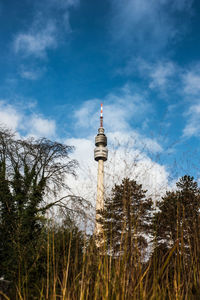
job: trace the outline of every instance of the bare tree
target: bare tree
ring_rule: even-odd
[[[64,199],[69,197],[69,187],[66,180],[68,175],[75,175],[75,170],[78,165],[77,161],[70,158],[70,154],[73,150],[72,146],[64,145],[60,143],[51,141],[44,138],[40,139],[17,139],[14,133],[4,128],[0,128],[0,233],[1,237],[0,244],[0,276],[9,279],[16,280],[18,272],[25,273],[34,263],[35,256],[34,255],[36,249],[39,245],[40,236],[45,223],[45,214],[47,210],[54,205],[59,204],[64,205]],[[66,195],[61,198],[57,198],[62,188],[65,190]],[[74,196],[73,201],[77,201]]]

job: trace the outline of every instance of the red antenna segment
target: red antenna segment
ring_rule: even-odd
[[[101,109],[100,122],[100,127],[103,127],[103,104],[101,104]]]

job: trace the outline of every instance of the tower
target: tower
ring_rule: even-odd
[[[108,155],[107,142],[107,138],[105,134],[104,135],[103,120],[103,106],[101,103],[101,105],[100,126],[98,130],[98,134],[95,138],[95,141],[94,158],[97,162],[98,160],[98,165],[97,186],[97,192],[96,207],[96,211],[97,211],[104,208],[104,163],[107,159]],[[98,235],[102,230],[102,229],[101,225],[96,222],[95,229],[95,234]],[[96,216],[96,220],[98,216],[98,214],[97,213]]]

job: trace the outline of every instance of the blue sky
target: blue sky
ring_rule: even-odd
[[[158,168],[156,176],[164,177],[164,183],[187,173],[199,178],[199,163],[198,154],[200,134],[200,3],[196,0],[78,0],[53,0],[33,1],[27,0],[15,1],[7,0],[0,3],[0,122],[15,130],[22,136],[46,137],[72,143],[76,146],[75,156],[81,164],[85,155],[87,164],[93,164],[93,139],[97,131],[100,102],[104,103],[104,122],[110,145],[118,140],[125,150],[128,141],[131,151],[139,151],[141,163],[151,161]]]

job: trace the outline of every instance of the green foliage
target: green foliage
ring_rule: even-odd
[[[100,212],[101,217],[98,221],[102,224],[103,230],[110,253],[117,254],[121,253],[127,248],[131,254],[134,249],[138,249],[139,251],[144,250],[147,244],[145,236],[147,232],[149,226],[152,203],[152,200],[146,197],[146,191],[142,190],[142,185],[136,183],[136,181],[125,178],[120,185],[115,185],[112,191],[111,197],[106,199],[105,200],[104,210]]]
[[[12,257],[16,257],[15,250],[15,246],[13,242],[15,238],[16,222],[17,214],[16,216],[16,211],[12,196],[9,189],[9,184],[5,177],[5,163],[1,161],[0,166],[0,190],[1,212],[0,235],[0,268],[1,276],[10,273],[10,268],[13,263]]]
[[[76,161],[69,159],[69,153],[74,148],[44,139],[36,140],[17,140],[11,132],[2,128],[0,131],[0,237],[0,277],[7,279],[18,285],[19,288],[25,284],[27,275],[34,266],[37,260],[37,254],[41,245],[42,233],[45,223],[45,219],[44,215],[47,209],[51,207],[56,202],[52,202],[46,205],[44,197],[50,195],[54,197],[58,191],[63,187],[67,188],[65,181],[66,174],[74,174],[74,170],[76,166]]]
[[[161,244],[165,244],[167,248],[173,246],[177,241],[184,243],[184,247],[185,251],[189,248],[190,244],[193,248],[199,239],[199,233],[200,226],[199,221],[200,199],[200,190],[197,184],[192,177],[186,175],[183,177],[176,183],[177,189],[176,191],[168,192],[158,204],[159,211],[155,213],[153,225],[154,233],[158,247]]]

